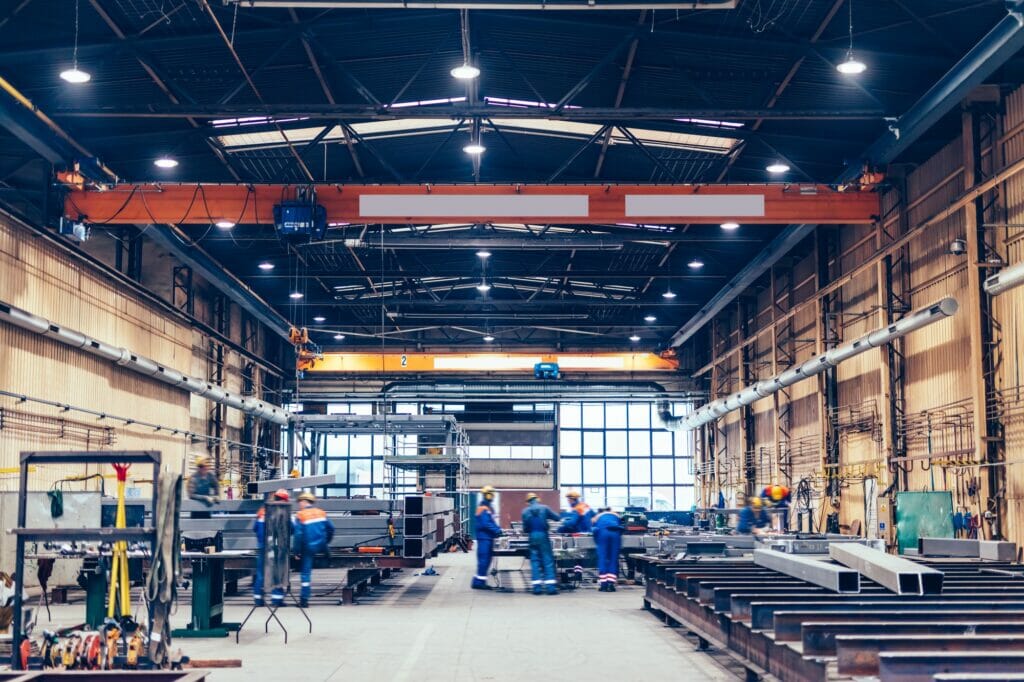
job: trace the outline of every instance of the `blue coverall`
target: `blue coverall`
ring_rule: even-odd
[[[577,501],[577,503],[571,508],[558,530],[561,533],[586,533],[591,531],[591,520],[595,514],[584,501]]]
[[[523,531],[528,534],[530,554],[533,593],[541,594],[543,584],[549,594],[557,594],[554,559],[549,534],[548,521],[560,521],[559,517],[550,508],[532,499],[522,513]]]
[[[483,500],[477,508],[475,516],[475,537],[477,545],[477,570],[472,582],[472,587],[476,589],[487,588],[487,578],[492,560],[494,539],[502,535],[502,531],[494,519],[494,512],[489,501]]]
[[[311,506],[299,510],[293,519],[294,543],[301,556],[300,565],[301,584],[300,599],[304,603],[309,599],[311,591],[311,576],[315,555],[326,551],[334,533],[333,523],[327,518],[326,512],[318,507]]]
[[[764,511],[760,509],[756,511],[750,506],[746,506],[740,511],[736,528],[736,533],[751,533],[754,528],[763,528],[768,525],[768,521]]]
[[[615,513],[611,511],[604,511],[593,518],[593,532],[597,553],[599,580],[602,591],[614,591],[614,586],[617,582],[617,576],[622,533],[626,530],[621,523],[621,518]]]
[[[257,539],[256,570],[253,583],[253,594],[255,603],[262,604],[263,600],[264,576],[264,567],[265,525],[265,519],[266,507],[261,507],[258,512],[253,531]],[[281,586],[275,586],[271,595],[272,602],[280,602],[285,598]]]

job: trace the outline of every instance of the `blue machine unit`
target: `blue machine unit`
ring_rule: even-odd
[[[323,240],[327,225],[326,211],[324,207],[309,201],[286,201],[274,206],[273,213],[275,227],[279,236],[286,239],[295,240]]]
[[[550,362],[541,362],[534,365],[534,375],[536,379],[555,380],[560,378],[559,364]]]

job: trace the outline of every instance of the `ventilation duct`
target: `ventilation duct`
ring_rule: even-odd
[[[112,346],[0,301],[0,320],[94,355],[141,374],[204,397],[213,402],[226,405],[258,418],[280,425],[288,425],[289,413],[280,407],[256,399],[239,396],[201,379],[188,376],[148,358],[138,355],[127,349]]]
[[[665,388],[657,382],[621,382],[599,383],[571,382],[453,382],[437,381],[433,382],[395,382],[385,385],[380,393],[388,399],[415,400],[471,400],[477,402],[521,400],[534,400],[615,399],[662,400],[667,397]]]
[[[715,400],[687,415],[679,417],[671,415],[668,403],[659,404],[659,416],[667,430],[692,430],[781,390],[798,382],[816,375],[872,348],[876,348],[895,339],[952,315],[958,310],[957,300],[950,297],[915,312],[892,324],[871,332],[851,342],[837,347],[783,372],[772,378],[758,382],[726,397]]]
[[[1007,267],[1001,270],[997,273],[985,279],[984,284],[984,288],[987,293],[992,296],[996,296],[1001,294],[1024,283],[1024,263],[1020,263],[1013,266]]]

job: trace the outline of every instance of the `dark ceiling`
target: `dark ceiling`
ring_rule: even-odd
[[[88,84],[71,86],[56,76],[71,64],[76,12],[74,1],[12,0],[0,4],[0,73],[72,137],[127,181],[358,182],[765,182],[767,163],[784,159],[792,168],[786,180],[832,182],[886,128],[885,118],[900,115],[1006,13],[1002,0],[854,0],[854,50],[869,69],[854,78],[835,71],[846,55],[848,6],[845,0],[741,0],[736,10],[579,12],[473,11],[467,16],[470,58],[483,72],[473,86],[451,78],[449,70],[463,61],[462,24],[457,10],[264,9],[192,0],[81,0],[79,63],[94,76]],[[333,332],[346,332],[345,346],[387,343],[479,347],[486,332],[502,347],[658,348],[783,227],[747,226],[730,233],[713,226],[335,226],[328,239],[395,237],[453,241],[453,249],[348,249],[331,242],[287,251],[268,227],[239,225],[229,233],[201,226],[186,229],[195,241],[291,320],[317,329],[315,340],[334,346]],[[0,199],[25,214],[39,210],[47,165],[13,135],[0,134]],[[486,266],[457,239],[534,238],[545,229],[549,235],[622,241],[619,250],[495,248]],[[905,156],[909,162],[929,154],[951,129],[940,124]],[[477,165],[462,150],[476,121],[487,149]],[[306,131],[294,151],[271,140],[281,130]],[[614,139],[606,146],[606,125],[628,127],[640,140]],[[173,154],[181,164],[170,172],[152,166],[159,154]],[[408,118],[440,118],[430,130],[409,130]],[[698,139],[708,137],[733,145],[727,154],[710,150]],[[261,117],[250,125],[212,124],[213,120]],[[562,128],[529,129],[547,115]],[[1011,62],[999,76],[1012,81],[1021,66]],[[483,275],[494,287],[483,297],[475,288]],[[663,144],[664,132],[698,136]],[[401,130],[373,127],[388,121],[407,122]],[[250,134],[237,147],[223,135]],[[541,108],[541,103],[561,103],[556,116]],[[265,259],[277,266],[269,274],[256,268]],[[306,295],[297,305],[287,295],[296,288]],[[410,108],[392,105],[443,100]]]

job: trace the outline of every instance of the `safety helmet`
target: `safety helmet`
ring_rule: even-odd
[[[533,492],[527,494],[526,499],[527,502],[530,502],[534,500],[538,500],[539,496],[535,493],[531,493]]]
[[[758,498],[757,496],[751,498],[751,505],[755,508],[760,508],[762,505],[762,501],[759,496]]]
[[[785,496],[786,491],[783,486],[778,485],[774,485],[771,489],[771,493],[770,493],[772,500],[777,502],[782,500]]]
[[[565,494],[566,498],[572,499],[579,500],[581,497],[580,493],[576,491],[572,490]]]
[[[494,495],[495,491],[494,487],[490,485],[484,485],[480,490],[481,495]]]
[[[209,467],[211,463],[211,459],[208,455],[202,454],[195,457],[194,463],[196,467]]]
[[[300,472],[297,468],[293,468],[289,473],[289,478],[299,478],[300,476]]]
[[[298,501],[304,501],[312,503],[316,503],[316,498],[314,494],[310,492],[306,491],[301,493],[298,497]]]
[[[273,493],[273,498],[278,501],[290,501],[290,496],[288,490],[278,490]]]

